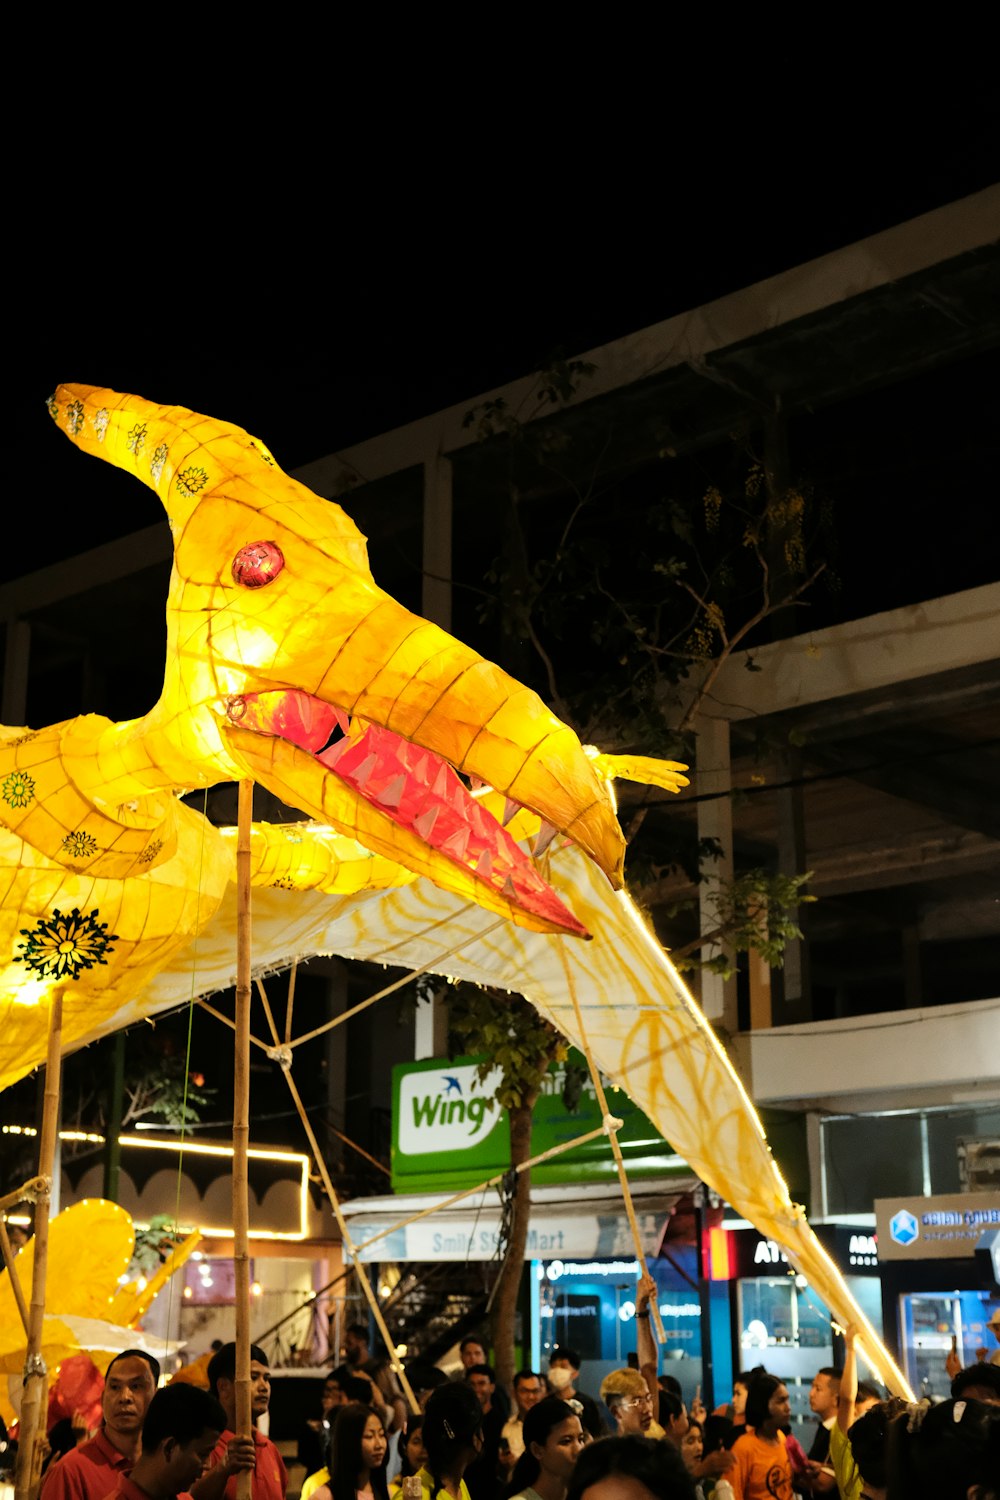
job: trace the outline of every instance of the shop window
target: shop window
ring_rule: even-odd
[[[849,1290],[881,1339],[883,1335],[883,1312],[880,1279],[876,1276],[846,1275],[845,1280]]]
[[[601,1337],[601,1298],[596,1295],[562,1293],[555,1302],[552,1320],[554,1335],[553,1343],[576,1349],[584,1359],[598,1359],[602,1358]]]
[[[979,1142],[1000,1141],[1000,1109],[972,1109],[927,1114],[927,1132],[931,1185],[933,1194],[949,1194],[964,1191],[967,1185],[962,1179],[959,1148],[960,1142]],[[990,1184],[982,1183],[983,1190]],[[973,1173],[977,1164],[973,1163]]]
[[[906,1114],[829,1118],[823,1122],[826,1197],[825,1212],[830,1215],[873,1212],[874,1199],[908,1195],[921,1196],[924,1191],[923,1151],[920,1114]]]
[[[828,1216],[872,1212],[875,1198],[957,1193],[971,1187],[985,1189],[994,1185],[988,1178],[1000,1153],[1000,1144],[994,1153],[991,1144],[1000,1142],[1000,1111],[996,1107],[828,1117],[822,1123],[825,1182],[825,1212]],[[978,1155],[966,1143],[983,1145]]]
[[[205,1306],[234,1305],[236,1300],[235,1287],[235,1261],[227,1258],[202,1258],[185,1262],[184,1272],[183,1299],[188,1305]],[[251,1264],[251,1278],[254,1271]]]
[[[812,1421],[808,1399],[810,1386],[817,1369],[832,1363],[832,1335],[829,1312],[801,1276],[786,1276],[782,1278],[743,1278],[737,1283],[740,1338],[739,1365],[746,1370],[761,1364],[785,1382],[789,1390],[793,1422],[802,1427]]]

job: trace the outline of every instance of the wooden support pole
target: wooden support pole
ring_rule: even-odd
[[[289,974],[286,1007],[285,1042],[287,1046],[291,1041],[294,999],[298,964],[297,959],[292,964]]]
[[[19,1187],[0,1197],[0,1213],[24,1201],[35,1202],[39,1193],[50,1191],[51,1179],[45,1175],[32,1178]]]
[[[26,1303],[18,1272],[14,1263],[14,1252],[10,1244],[4,1220],[0,1216],[0,1248],[10,1281],[11,1288],[26,1337],[29,1332],[29,1317]]]
[[[358,1279],[369,1305],[374,1320],[386,1348],[391,1367],[397,1376],[413,1413],[418,1413],[420,1408],[396,1351],[373,1288],[360,1266],[340,1204],[312,1126],[291,1072],[292,1055],[291,1048],[280,1044],[270,1005],[263,985],[258,986],[274,1045],[275,1057],[281,1067],[319,1170],[341,1233],[343,1248],[359,1272]]]
[[[38,1490],[45,1435],[43,1415],[47,1384],[47,1371],[41,1354],[45,1301],[51,1189],[39,1192],[36,1202],[32,1284],[20,1419],[20,1433],[15,1482],[15,1500],[33,1500]],[[58,1126],[59,1111],[63,1002],[61,988],[55,991],[50,1002],[48,1046],[38,1171],[51,1182]]]
[[[251,862],[250,857],[253,789],[253,780],[245,779],[239,783],[237,846],[237,977],[235,1010],[233,1159],[232,1198],[233,1205],[236,1347],[235,1397],[236,1405],[235,1435],[242,1438],[252,1438],[250,1359],[250,1279],[248,1203],[249,1075],[252,936],[251,931]],[[237,1474],[237,1500],[250,1500],[251,1472]]]

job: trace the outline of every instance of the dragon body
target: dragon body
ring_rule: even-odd
[[[65,1043],[73,1047],[137,1019],[233,982],[235,963],[235,839],[181,802],[179,793],[249,777],[304,814],[306,823],[253,829],[254,965],[262,972],[321,951],[439,972],[522,993],[637,1103],[701,1178],[787,1252],[839,1320],[857,1322],[867,1351],[894,1390],[907,1385],[787,1191],[752,1105],[714,1033],[622,886],[623,844],[609,784],[617,774],[678,789],[683,766],[626,760],[590,752],[529,688],[381,591],[369,571],[365,539],[343,511],[285,475],[262,444],[239,429],[179,408],[91,387],[65,386],[49,402],[56,423],[80,448],[132,472],[156,492],[168,514],[176,550],[167,604],[168,642],[163,691],[145,718],[119,725],[90,714],[41,731],[4,729],[0,744],[0,1087],[44,1060],[48,1000],[58,989],[63,998]]]

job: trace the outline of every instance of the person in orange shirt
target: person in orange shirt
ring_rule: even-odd
[[[726,1475],[732,1487],[734,1500],[794,1500],[791,1465],[782,1428],[790,1422],[791,1412],[788,1389],[777,1376],[760,1374],[752,1380],[746,1402],[746,1430],[736,1441],[732,1450],[734,1462]]]

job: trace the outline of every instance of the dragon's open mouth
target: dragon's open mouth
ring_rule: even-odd
[[[492,906],[528,916],[531,924],[584,937],[590,935],[538,872],[530,857],[443,758],[426,748],[406,740],[379,725],[355,718],[301,690],[244,694],[227,700],[228,721],[238,729],[276,738],[303,750],[361,799],[370,809],[410,835],[493,895]],[[542,841],[550,834],[543,824]]]

